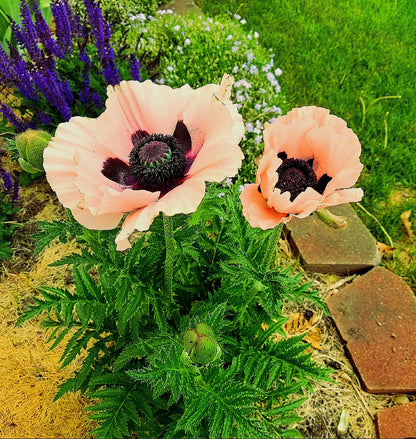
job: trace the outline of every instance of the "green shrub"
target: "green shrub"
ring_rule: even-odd
[[[252,180],[255,174],[255,158],[261,154],[263,147],[261,134],[264,123],[287,111],[285,98],[280,89],[278,78],[282,72],[274,53],[259,45],[257,32],[247,32],[237,20],[231,21],[226,17],[218,17],[214,20],[208,17],[193,15],[180,16],[164,12],[155,17],[136,16],[132,23],[131,33],[138,32],[141,36],[138,48],[138,56],[150,78],[173,87],[177,87],[187,84],[195,88],[209,83],[219,83],[224,73],[232,74],[235,79],[232,99],[237,102],[246,125],[246,133],[242,146],[246,158],[243,169],[239,177],[241,182]]]

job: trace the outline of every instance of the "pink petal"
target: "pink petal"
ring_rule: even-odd
[[[161,212],[168,216],[172,216],[179,213],[190,213],[196,211],[205,194],[205,182],[200,180],[189,179],[169,192],[158,200],[150,203],[146,206],[137,210],[129,215],[127,217],[123,224],[120,232],[116,238],[117,250],[124,250],[131,247],[128,238],[134,230],[143,231],[148,230],[155,217]]]
[[[232,81],[231,77],[224,77],[220,85],[211,85],[200,88],[195,91],[195,95],[184,112],[184,122],[190,133],[192,141],[192,155],[196,156],[188,174],[203,179],[209,178],[209,181],[220,181],[226,177],[236,174],[244,157],[242,152],[238,145],[244,133],[244,124],[235,104],[228,99],[229,93],[224,93],[227,84],[231,87]]]
[[[282,161],[275,153],[271,152],[270,153],[264,154],[259,163],[256,181],[260,186],[263,196],[267,201],[275,189],[275,186],[278,181],[278,174],[276,171],[282,163]]]
[[[302,218],[306,217],[312,213],[319,205],[323,198],[320,194],[310,187],[308,187],[305,191],[300,194],[292,201],[290,201],[290,194],[288,191],[281,193],[280,189],[274,189],[268,200],[268,205],[280,212],[284,212],[287,214],[292,214]]]
[[[113,213],[101,215],[92,214],[88,209],[73,208],[71,211],[74,217],[78,222],[84,226],[89,229],[96,230],[110,230],[116,228],[123,216],[123,213]]]
[[[359,159],[361,151],[361,146],[357,136],[350,130],[336,133],[333,128],[325,127],[313,129],[307,133],[306,138],[310,148],[313,151],[314,163],[313,167],[318,179],[324,174],[334,178],[341,171],[354,165],[360,164]]]
[[[317,125],[313,119],[305,120],[301,119],[295,120],[289,126],[286,122],[285,116],[281,116],[272,124],[266,123],[265,126],[264,133],[265,153],[272,151],[276,153],[284,151],[287,154],[288,158],[296,158],[306,160],[310,159],[313,155],[308,143],[305,139],[306,134]]]
[[[336,205],[341,204],[353,202],[360,202],[363,196],[363,192],[361,188],[350,188],[348,189],[343,189],[332,193],[327,196],[320,205],[320,208],[322,208]]]
[[[140,83],[136,81],[122,81],[120,84],[113,87],[108,87],[107,92],[109,97],[106,103],[108,119],[112,113],[122,114],[126,121],[124,125],[130,135],[139,129],[147,131],[148,133],[173,134],[178,120],[180,120],[187,99],[191,93],[191,89],[187,87],[180,89],[173,89],[167,86],[160,85],[156,84],[149,80]]]
[[[325,196],[330,193],[338,189],[348,188],[354,185],[357,181],[364,166],[358,161],[338,172],[332,180],[328,184],[323,194]]]
[[[195,156],[203,144],[205,137],[207,124],[209,119],[212,115],[210,104],[216,91],[219,89],[219,85],[215,84],[208,84],[193,91],[189,86],[185,86],[181,89],[184,93],[189,89],[187,99],[187,105],[183,112],[183,121],[186,126],[191,137],[192,145],[192,151],[191,155]],[[192,93],[192,98],[189,100],[189,93]]]
[[[240,199],[242,203],[243,213],[249,224],[253,227],[258,227],[264,230],[273,228],[282,222],[286,223],[290,220],[290,216],[284,213],[280,213],[268,206],[265,199],[258,191],[258,184],[250,184],[245,186],[240,195]]]
[[[103,191],[103,196],[98,210],[98,214],[112,213],[117,212],[129,212],[145,206],[152,202],[157,201],[160,195],[160,191],[153,192],[142,190],[138,190],[126,189],[121,192],[109,187],[105,187]]]

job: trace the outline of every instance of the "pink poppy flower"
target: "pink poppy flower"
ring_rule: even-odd
[[[351,188],[356,182],[364,166],[360,162],[361,145],[357,137],[351,129],[347,128],[346,122],[337,116],[331,115],[328,109],[310,106],[292,109],[287,115],[280,117],[270,124],[266,123],[264,131],[264,154],[260,160],[255,184],[246,185],[241,194],[243,213],[251,226],[266,229],[274,228],[279,223],[287,223],[293,216],[304,218],[316,210],[344,203],[360,201],[364,192],[359,188]]]
[[[44,153],[44,166],[48,182],[63,205],[71,210],[76,220],[86,227],[92,229],[114,229],[126,213],[127,215],[116,240],[118,250],[125,250],[131,246],[127,239],[134,230],[147,231],[154,219],[161,211],[168,216],[195,211],[204,197],[206,180],[218,182],[237,173],[243,159],[243,155],[238,145],[244,133],[244,125],[235,105],[230,100],[232,78],[225,74],[221,85],[210,84],[194,90],[187,85],[177,89],[155,84],[148,80],[141,83],[134,81],[123,81],[114,87],[108,86],[107,93],[106,109],[98,118],[74,117],[67,122],[60,124]]]

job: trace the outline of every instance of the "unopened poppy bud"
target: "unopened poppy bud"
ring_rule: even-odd
[[[201,322],[195,328],[198,335],[203,336],[201,335],[213,337],[215,336],[214,332],[210,326],[208,324]]]
[[[189,352],[193,349],[195,345],[198,340],[198,335],[195,329],[190,329],[185,332],[184,337],[184,347],[185,351]]]
[[[220,348],[215,338],[215,334],[212,328],[208,324],[201,322],[193,329],[188,329],[184,335],[184,349],[183,353],[187,355],[190,361],[197,364],[204,365],[208,364],[216,359],[220,354]]]
[[[209,364],[211,362],[217,357],[217,353],[219,348],[218,344],[214,338],[209,336],[203,336],[198,339],[198,341],[192,350],[190,354],[191,360],[195,363],[203,365]]]
[[[43,151],[48,144],[52,137],[47,131],[29,129],[18,135],[15,140],[17,149],[20,156],[18,160],[21,167],[26,171],[30,173],[43,172]]]

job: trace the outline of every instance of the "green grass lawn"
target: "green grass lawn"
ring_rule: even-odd
[[[416,1],[410,0],[200,0],[203,11],[210,15],[231,12],[241,15],[247,21],[246,28],[259,31],[260,43],[276,52],[276,65],[284,71],[280,81],[290,107],[309,105],[323,106],[344,119],[360,138],[362,145],[362,161],[366,165],[358,184],[366,191],[362,204],[375,218],[362,212],[362,218],[378,240],[388,244],[389,240],[381,225],[393,240],[397,251],[390,254],[387,259],[388,265],[416,286],[415,241],[407,237],[400,215],[407,210],[413,211],[410,217],[416,232],[416,98]]]

